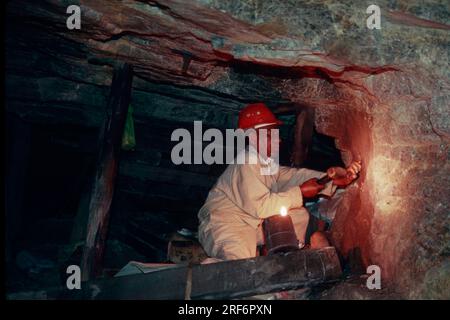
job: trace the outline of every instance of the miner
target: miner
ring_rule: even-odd
[[[257,133],[249,136],[249,145],[244,151],[247,162],[243,164],[239,163],[230,164],[210,191],[206,200],[198,214],[200,223],[199,230],[199,240],[209,257],[226,260],[250,258],[256,256],[257,246],[263,243],[262,220],[280,213],[283,207],[289,212],[301,248],[304,244],[306,231],[309,220],[309,214],[304,205],[306,199],[321,195],[332,197],[337,188],[346,186],[356,179],[361,167],[360,162],[353,162],[347,169],[337,168],[348,173],[333,179],[325,184],[318,184],[318,178],[323,177],[325,173],[304,168],[300,169],[280,166],[273,159],[273,154],[278,154],[280,141],[272,139],[271,133],[282,124],[264,103],[256,103],[248,105],[239,112],[238,127],[244,130],[252,130]],[[316,233],[311,236],[312,247],[315,241],[322,246],[327,245],[324,235]],[[272,174],[262,174],[264,169],[276,167]],[[261,140],[262,133],[268,135]],[[262,145],[260,141],[267,142]]]

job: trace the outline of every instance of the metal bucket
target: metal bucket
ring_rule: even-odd
[[[268,253],[270,255],[277,253],[294,251],[299,249],[298,241],[292,221],[291,216],[286,216],[276,215],[263,220],[263,226],[265,242]]]

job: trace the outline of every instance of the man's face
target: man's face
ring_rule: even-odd
[[[264,128],[256,129],[256,141],[251,141],[252,145],[256,146],[258,153],[262,154],[264,152],[260,149],[264,147],[264,142],[265,140],[267,145],[266,148],[267,153],[266,154],[268,158],[279,153],[280,145],[281,139],[280,141],[279,134],[275,135],[279,128],[277,125],[272,125]]]

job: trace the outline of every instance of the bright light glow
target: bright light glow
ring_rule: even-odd
[[[399,192],[398,188],[402,185],[403,179],[408,179],[408,173],[401,161],[393,159],[382,154],[379,154],[370,162],[367,168],[368,176],[368,182],[373,184],[372,188],[375,190],[372,194],[375,209],[375,213],[379,216],[387,217],[392,214],[406,210],[405,204],[401,197],[397,196]]]
[[[282,206],[280,209],[280,214],[281,216],[285,216],[287,215],[287,211],[286,207]]]

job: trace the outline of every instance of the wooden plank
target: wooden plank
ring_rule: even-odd
[[[293,152],[291,158],[291,164],[295,167],[299,167],[304,163],[307,158],[308,153],[312,140],[314,120],[314,109],[310,108],[302,108],[297,114],[295,130],[294,141],[294,145]]]
[[[156,167],[143,163],[123,162],[120,166],[121,175],[140,179],[146,181],[160,182],[203,187],[210,187],[217,181],[217,177],[180,170],[162,167]]]
[[[301,250],[281,255],[264,256],[248,259],[228,261],[203,265],[193,265],[192,270],[192,276],[191,299],[227,299],[247,297],[273,292],[277,292],[313,286],[324,283],[335,282],[341,278],[342,273],[338,257],[333,246],[316,250]],[[187,277],[189,269],[183,265],[165,270],[98,280],[82,283],[81,290],[70,290],[60,287],[49,288],[33,292],[17,292],[8,294],[6,299],[114,299],[133,300],[156,299],[185,299]]]
[[[203,265],[193,265],[192,270],[192,282],[191,299],[229,299],[299,288],[337,280],[341,275],[340,263],[334,247],[328,247],[317,250],[301,250],[281,255],[264,256],[248,259],[228,261]],[[77,290],[65,298],[80,299],[184,299],[188,271],[188,267],[177,267],[166,270],[101,280],[82,284],[82,290]]]
[[[83,253],[81,267],[83,280],[91,279],[100,273],[103,254],[104,244],[106,240],[107,228],[110,208],[113,196],[115,180],[117,174],[119,154],[124,127],[131,94],[132,72],[131,66],[127,64],[119,64],[114,71],[107,107],[108,115],[100,137],[100,149],[97,166],[97,170],[89,204],[89,214],[86,237]]]

